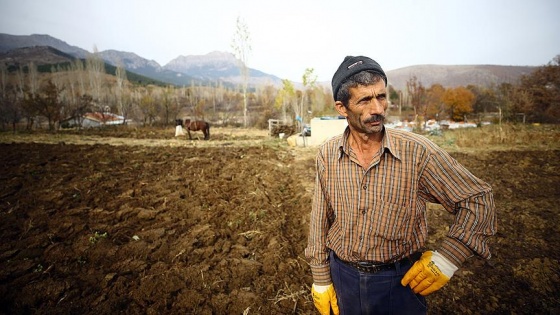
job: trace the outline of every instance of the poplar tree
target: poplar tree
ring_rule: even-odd
[[[126,123],[130,109],[129,95],[126,84],[128,80],[127,79],[126,71],[124,67],[120,61],[116,68],[116,93],[118,105],[120,111],[123,117],[123,124],[127,124]]]
[[[244,127],[247,128],[248,118],[248,105],[247,90],[249,75],[248,61],[251,50],[249,29],[246,23],[238,16],[236,24],[236,31],[233,38],[231,46],[238,61],[239,67],[241,73],[242,81],[243,107]]]
[[[100,57],[98,52],[97,47],[94,46],[94,53],[89,55],[86,59],[86,66],[89,77],[90,89],[94,102],[101,103],[102,94],[101,96],[102,90],[103,78],[105,73],[105,69],[104,62]],[[100,111],[103,112],[103,106],[101,106]]]
[[[416,76],[412,76],[406,83],[407,88],[407,92],[411,99],[411,103],[414,109],[415,118],[416,126],[420,126],[420,122],[419,117],[420,115],[425,121],[426,110],[427,112],[426,90],[422,83],[418,80]]]
[[[316,84],[317,77],[314,73],[314,68],[307,68],[304,73],[302,77],[303,86],[304,88],[302,94],[301,103],[298,114],[301,119],[301,128],[303,133],[304,123],[304,119],[306,111],[306,107],[305,105],[307,98],[308,91],[313,89]]]
[[[286,79],[282,80],[283,85],[282,89],[278,92],[275,101],[277,107],[281,108],[283,120],[284,125],[288,121],[287,116],[287,108],[294,108],[294,113],[296,113],[296,106],[292,103],[296,95],[294,87],[292,82]]]

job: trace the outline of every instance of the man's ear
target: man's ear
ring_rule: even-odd
[[[341,101],[336,101],[335,104],[335,108],[339,114],[340,115],[346,117],[348,116],[347,112],[347,108],[345,107]]]

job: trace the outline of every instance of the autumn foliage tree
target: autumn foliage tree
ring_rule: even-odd
[[[427,117],[434,118],[438,119],[441,118],[445,111],[445,108],[442,99],[444,94],[446,90],[441,84],[434,84],[429,88],[427,89],[426,94],[426,113]]]
[[[529,121],[533,121],[553,123],[560,123],[560,55],[558,55],[547,65],[539,68],[531,74],[522,77],[519,89],[526,92],[530,99],[530,104],[527,99],[522,99],[525,104],[518,104],[521,108],[525,107],[525,114],[529,116]]]
[[[452,120],[455,121],[459,121],[464,120],[466,115],[472,112],[473,108],[472,106],[475,99],[475,95],[465,87],[458,87],[456,88],[450,88],[445,91],[443,95],[442,100],[446,107]]]
[[[114,72],[105,69],[104,61],[95,53],[84,60],[74,62],[67,66],[57,65],[51,67],[49,71],[30,63],[11,70],[0,64],[0,128],[4,129],[10,123],[15,131],[27,119],[27,128],[40,127],[48,120],[49,128],[53,129],[59,120],[74,117],[79,123],[86,112],[96,111],[103,115],[108,111],[124,116],[125,121],[142,122],[147,125],[168,125],[175,118],[189,116],[194,119],[203,119],[226,125],[239,125],[243,115],[243,126],[249,123],[254,127],[266,127],[269,118],[283,120],[287,125],[300,124],[294,120],[299,116],[306,123],[312,117],[324,115],[337,115],[332,104],[332,91],[317,82],[312,68],[307,68],[297,89],[290,80],[282,80],[282,88],[273,85],[263,86],[251,86],[250,90],[241,91],[237,86],[216,82],[204,84],[193,80],[190,86],[177,86],[133,80],[129,80],[123,66],[117,66]],[[393,105],[390,110],[397,110],[402,119],[416,119],[417,125],[430,119],[459,121],[474,117],[471,113],[477,114],[479,120],[495,119],[499,117],[499,121],[522,122],[560,123],[560,55],[547,65],[537,68],[518,82],[497,82],[488,86],[469,85],[465,87],[445,87],[446,82],[435,83],[427,89],[416,76],[410,77],[402,91],[390,86],[388,92]],[[247,35],[243,26],[238,35]],[[243,44],[248,38],[242,36],[239,45]]]

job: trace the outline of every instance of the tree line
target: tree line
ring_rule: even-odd
[[[424,87],[417,77],[413,76],[407,81],[405,97],[401,91],[390,89],[391,99],[397,101],[392,104],[401,104],[403,97],[406,99],[404,107],[413,111],[415,117],[430,119],[448,119],[454,121],[475,120],[493,114],[498,119],[515,122],[560,123],[560,54],[546,65],[538,68],[531,74],[522,76],[517,84],[503,83],[484,87],[472,85],[450,88],[446,88],[439,84],[434,84],[429,87]]]
[[[14,68],[0,62],[0,122],[3,130],[43,128],[54,130],[64,127],[78,127],[63,124],[69,117],[79,122],[88,111],[102,114],[113,113],[123,117],[123,124],[132,124],[168,126],[174,124],[176,119],[186,117],[211,121],[218,124],[263,128],[268,126],[268,119],[278,119],[300,128],[314,116],[335,116],[330,88],[317,84],[313,68],[304,69],[302,83],[297,86],[289,80],[282,80],[282,86],[238,87],[228,87],[219,82],[208,85],[198,85],[194,82],[188,86],[158,85],[128,80],[124,66],[118,64],[113,75],[106,72],[105,62],[95,52],[90,57],[64,65],[53,65],[46,71],[31,63]],[[402,91],[389,86],[390,114],[394,116],[412,115],[415,120],[424,121],[429,119],[458,121],[478,119],[492,113],[501,120],[549,123],[560,123],[560,54],[550,62],[528,75],[522,77],[517,84],[506,83],[485,87],[471,85],[463,87],[446,88],[440,83],[426,88],[418,77],[411,77]]]

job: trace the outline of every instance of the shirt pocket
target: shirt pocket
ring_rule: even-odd
[[[379,200],[373,203],[369,218],[366,222],[367,228],[369,231],[369,235],[378,241],[381,239],[392,241],[405,239],[410,225],[412,214],[411,208]]]

